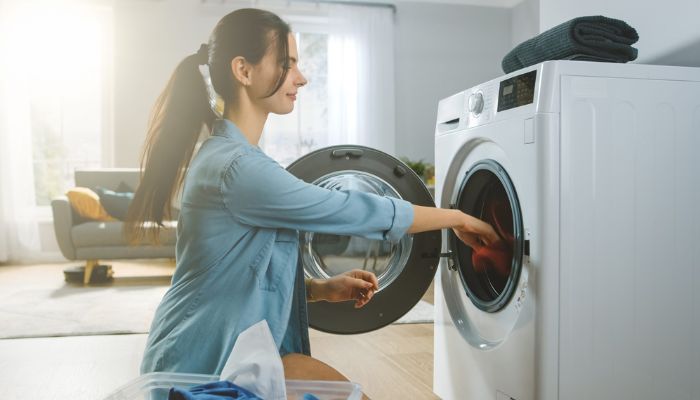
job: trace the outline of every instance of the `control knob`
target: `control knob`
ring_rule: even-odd
[[[479,115],[483,111],[484,103],[483,95],[480,91],[475,93],[473,93],[469,96],[468,103],[468,110],[475,115]]]

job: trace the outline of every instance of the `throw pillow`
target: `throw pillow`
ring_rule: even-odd
[[[99,197],[101,203],[105,210],[113,217],[119,220],[125,220],[129,206],[134,198],[134,192],[122,192],[114,191],[100,187],[96,187],[95,191]]]
[[[103,207],[100,202],[99,196],[95,192],[88,188],[81,187],[77,187],[67,191],[66,195],[68,198],[71,205],[76,212],[83,217],[94,220],[103,221],[114,221],[115,219],[111,217]]]
[[[133,188],[123,181],[120,182],[120,183],[114,191],[117,192],[130,192],[132,193],[136,191]]]

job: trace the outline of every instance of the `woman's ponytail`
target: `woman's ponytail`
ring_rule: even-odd
[[[236,57],[240,56],[253,65],[257,65],[273,45],[280,65],[280,74],[270,95],[276,92],[284,82],[287,72],[289,51],[287,38],[291,31],[289,25],[273,13],[264,10],[245,8],[229,13],[217,23],[207,45],[202,45],[198,52],[184,59],[177,67],[166,87],[153,108],[141,163],[142,173],[141,181],[127,214],[125,233],[129,242],[137,242],[149,236],[152,242],[157,242],[164,219],[170,219],[172,198],[180,188],[203,125],[207,125],[209,132],[216,116],[211,107],[205,82],[199,70],[200,65],[207,65],[214,91],[228,104],[237,101],[237,84],[231,71],[231,61]]]
[[[179,191],[196,144],[204,124],[210,132],[212,124],[216,117],[210,106],[209,97],[204,79],[199,70],[200,65],[208,63],[208,48],[203,44],[198,52],[185,58],[176,68],[166,87],[158,98],[153,108],[149,123],[147,136],[141,160],[141,180],[128,211],[125,226],[125,233],[129,242],[137,242],[147,238],[154,243],[158,243],[160,230],[163,226],[163,221],[171,217],[172,197]]]

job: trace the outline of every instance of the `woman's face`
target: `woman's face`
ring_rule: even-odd
[[[277,114],[288,114],[293,110],[296,99],[298,88],[308,83],[298,68],[298,55],[296,43],[294,35],[290,33],[287,38],[289,50],[289,69],[285,80],[280,88],[271,97],[266,97],[275,86],[283,68],[283,60],[277,60],[277,48],[276,44],[272,44],[259,64],[253,67],[255,77],[248,88],[254,102],[265,111]]]

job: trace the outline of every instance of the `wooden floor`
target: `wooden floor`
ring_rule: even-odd
[[[407,324],[405,325],[391,325],[374,332],[359,335],[343,336],[331,335],[316,331],[311,332],[312,355],[334,367],[353,381],[361,384],[365,393],[372,399],[434,399],[438,398],[432,393],[433,351],[433,324]]]
[[[29,399],[36,398],[62,400],[73,399],[100,399],[121,385],[138,376],[138,368],[147,335],[111,335],[51,338],[13,339],[0,340],[0,385],[3,389],[1,397],[9,399]],[[334,367],[353,381],[361,384],[365,393],[372,399],[437,399],[432,391],[433,353],[433,324],[406,324],[389,326],[367,334],[343,336],[329,334],[311,330],[312,355]],[[17,279],[17,272],[25,266],[0,266],[0,273],[10,271],[15,278],[13,284],[22,284],[22,279]],[[27,282],[37,279],[63,279],[57,266],[53,266],[57,276],[27,276]],[[115,276],[129,272],[130,267],[114,263]],[[432,287],[423,298],[427,301],[433,303]]]

